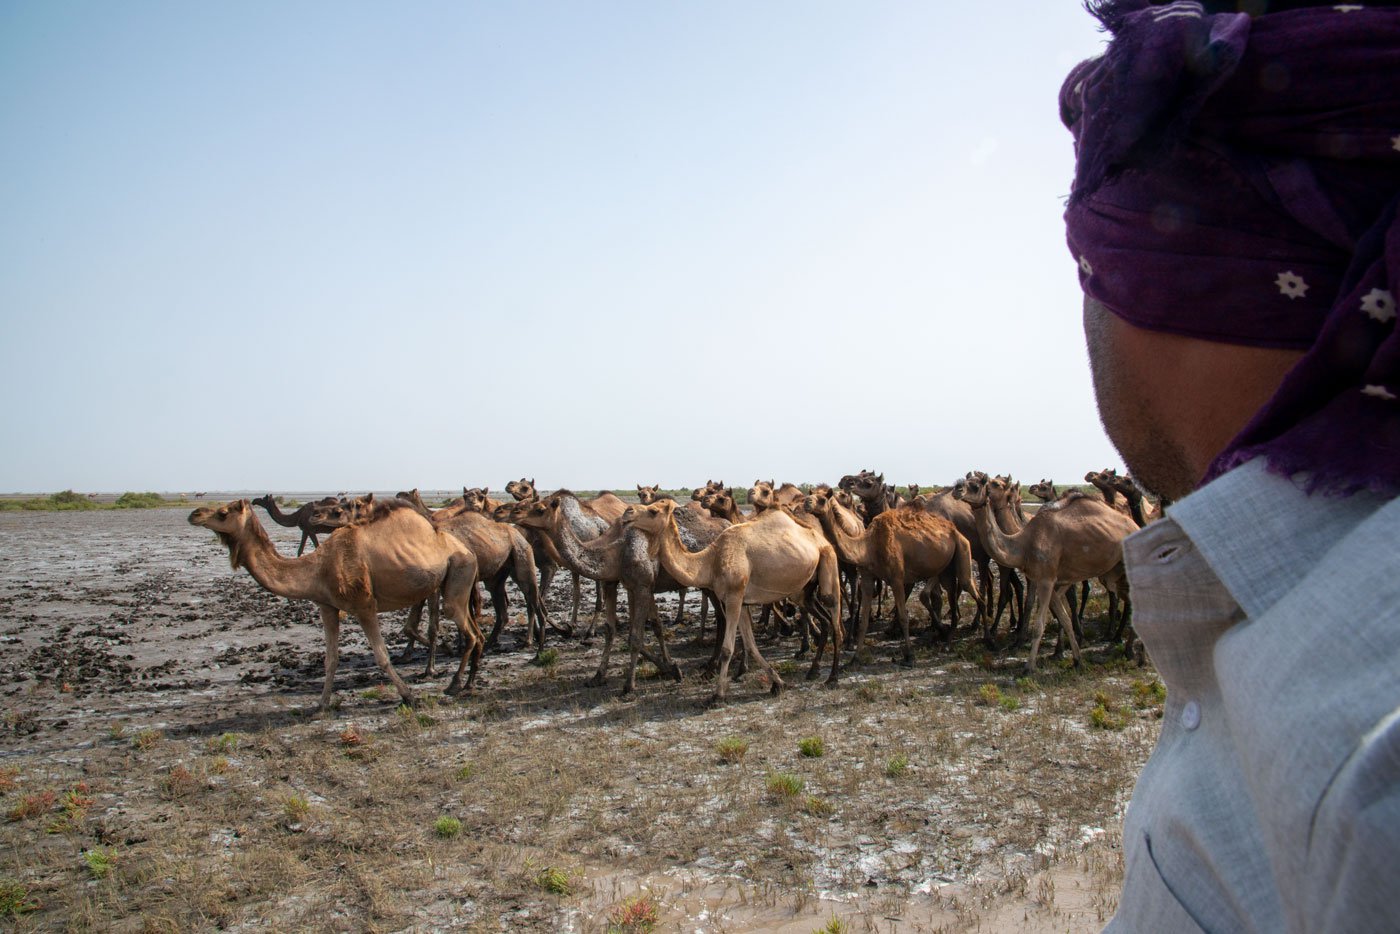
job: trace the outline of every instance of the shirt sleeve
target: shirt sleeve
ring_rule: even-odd
[[[1331,932],[1367,930],[1400,932],[1400,707],[1374,725],[1339,769],[1319,801],[1309,834],[1303,929],[1310,931]]]

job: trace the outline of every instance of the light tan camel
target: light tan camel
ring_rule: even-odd
[[[748,501],[754,508],[754,513],[758,514],[780,505],[797,506],[804,502],[806,495],[799,487],[787,482],[778,487],[773,480],[766,481],[756,480],[748,493]]]
[[[786,510],[773,509],[749,522],[726,528],[710,546],[692,554],[683,543],[675,522],[676,503],[665,501],[648,506],[631,506],[625,519],[647,536],[651,552],[659,559],[661,567],[681,585],[711,590],[725,614],[715,691],[709,703],[722,703],[726,697],[736,634],[741,636],[750,658],[767,673],[775,696],[785,686],[777,672],[758,650],[747,606],[772,603],[801,594],[812,609],[830,616],[829,626],[833,631],[833,662],[828,684],[836,682],[839,672],[842,638],[837,554],[821,534],[800,524]],[[821,660],[819,647],[814,666]]]
[[[1124,581],[1121,540],[1136,529],[1131,520],[1100,501],[1083,495],[1052,502],[1039,509],[1020,532],[1009,535],[1003,532],[992,513],[1005,507],[1009,488],[1003,479],[974,476],[958,481],[953,494],[972,509],[983,544],[999,563],[1022,570],[1030,583],[1034,616],[1032,642],[1026,666],[1028,672],[1034,671],[1048,613],[1054,613],[1068,639],[1076,666],[1081,663],[1080,651],[1062,594],[1069,586],[1098,576],[1116,584]]]
[[[1102,495],[1105,503],[1124,515],[1131,517],[1130,508],[1127,501],[1120,498],[1117,489],[1110,480],[1110,470],[1106,468],[1102,471],[1088,471],[1085,475],[1085,482],[1092,484]]]
[[[334,676],[338,664],[340,611],[357,616],[377,661],[405,703],[413,703],[413,693],[393,667],[379,625],[378,614],[412,606],[441,592],[445,613],[456,622],[467,649],[446,693],[453,694],[473,688],[484,641],[469,608],[477,577],[477,562],[471,551],[458,540],[438,530],[409,508],[384,508],[369,522],[336,530],[321,547],[308,556],[291,559],[279,555],[246,500],[238,500],[219,507],[201,507],[190,513],[189,523],[212,530],[229,550],[231,566],[245,568],[262,587],[282,597],[311,600],[319,606],[326,639],[325,680],[320,705],[323,711],[332,706]],[[470,662],[470,672],[464,685],[461,679]]]
[[[649,505],[662,499],[675,500],[674,496],[668,493],[663,492],[658,484],[653,486],[637,485],[637,489],[638,501],[643,505]]]
[[[505,488],[507,494],[511,496],[518,502],[533,502],[539,498],[533,478],[529,479],[523,477],[517,481],[508,481]]]
[[[955,604],[961,591],[969,593],[977,604],[979,619],[988,620],[984,601],[973,578],[970,544],[950,521],[918,510],[894,509],[880,513],[868,528],[852,536],[848,530],[848,523],[841,520],[834,500],[821,496],[808,496],[805,507],[820,519],[827,537],[833,542],[841,559],[860,568],[861,607],[855,647],[857,653],[862,648],[870,614],[872,599],[871,578],[883,580],[891,589],[903,640],[903,665],[912,666],[913,657],[907,609],[907,595],[918,582],[926,581],[929,588],[938,587],[945,572],[950,572],[946,587],[950,602]],[[946,637],[951,641],[953,628],[950,624]]]

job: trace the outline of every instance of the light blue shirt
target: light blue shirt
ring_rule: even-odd
[[[1108,931],[1400,932],[1400,498],[1308,496],[1255,461],[1231,472],[1171,507],[1166,518],[1132,535],[1123,543],[1136,627],[1169,691],[1161,736],[1135,787],[1124,825],[1125,879],[1119,908]]]

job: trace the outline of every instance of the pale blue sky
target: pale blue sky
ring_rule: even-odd
[[[1059,123],[1055,94],[1069,66],[1101,49],[1102,36],[1076,0],[966,4],[895,2],[570,3],[2,3],[0,9],[0,378],[4,393],[0,490],[455,488],[532,475],[544,486],[696,485],[707,478],[818,481],[870,466],[896,482],[941,482],[972,468],[1068,480],[1117,461],[1093,409],[1079,320],[1080,293],[1060,220],[1072,168],[1071,140]]]

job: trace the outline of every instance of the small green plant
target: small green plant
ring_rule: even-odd
[[[299,795],[293,794],[284,798],[283,809],[284,815],[290,823],[297,824],[302,822],[310,815],[310,804],[307,799]]]
[[[165,498],[154,492],[137,493],[128,491],[123,493],[115,502],[116,509],[153,508],[166,504]]]
[[[434,832],[439,838],[450,839],[454,838],[460,834],[462,827],[461,821],[455,817],[449,816],[442,816],[437,819],[434,824]]]
[[[780,660],[774,667],[782,677],[788,677],[794,675],[799,671],[799,667],[798,663],[791,659]]]
[[[747,741],[737,737],[727,737],[717,743],[717,751],[722,761],[728,763],[737,763],[743,760],[750,746]]]
[[[552,648],[547,648],[542,650],[533,658],[531,663],[539,667],[547,669],[554,667],[558,662],[559,658],[559,654],[557,650]]]
[[[30,899],[27,886],[13,879],[7,878],[0,878],[0,918],[9,917],[17,917],[42,907],[37,901]]]
[[[649,895],[640,894],[624,900],[609,911],[608,934],[648,934],[653,931],[659,922],[659,906]]]
[[[557,896],[565,896],[569,894],[571,887],[569,874],[564,870],[557,867],[545,867],[536,876],[536,884],[543,890]]]
[[[1017,697],[1009,695],[1002,695],[998,702],[999,706],[1004,710],[1010,712],[1019,709],[1020,705],[1020,701]]]
[[[890,757],[886,762],[884,768],[884,773],[886,777],[893,778],[898,778],[906,774],[909,768],[909,759],[907,755],[901,753]]]
[[[220,775],[226,774],[230,770],[231,766],[230,760],[226,757],[222,756],[216,756],[210,763],[210,771]]]
[[[816,930],[813,934],[849,934],[850,930],[850,926],[844,921],[833,915],[824,926]]]
[[[125,725],[119,721],[110,725],[108,729],[108,734],[109,738],[115,741],[121,741],[125,735]]]
[[[81,782],[69,791],[64,793],[58,803],[62,813],[46,826],[46,833],[55,834],[80,829],[85,821],[88,810],[95,804],[94,799],[87,795],[88,788],[85,782]]]
[[[1149,683],[1141,681],[1135,682],[1132,690],[1134,706],[1141,710],[1161,705],[1166,699],[1166,689],[1162,682],[1155,680]]]
[[[108,848],[99,847],[84,851],[82,855],[84,862],[93,878],[100,879],[109,875],[113,868],[116,860],[116,854],[114,850]]]
[[[133,748],[142,751],[146,751],[154,747],[161,740],[161,734],[155,729],[148,728],[142,730],[133,736],[131,742]]]
[[[980,685],[978,691],[981,703],[987,706],[996,706],[1002,701],[1002,695],[997,685],[988,682]]]
[[[1023,676],[1017,678],[1015,682],[1018,689],[1024,692],[1031,692],[1038,689],[1038,684],[1033,676]]]
[[[1097,705],[1105,708],[1109,708],[1113,706],[1111,698],[1102,690],[1096,690],[1092,696],[1093,701]]]
[[[808,737],[799,741],[798,747],[802,756],[810,758],[817,758],[824,755],[825,749],[823,740],[819,737]]]
[[[366,700],[375,701],[381,701],[385,699],[387,695],[386,690],[380,686],[374,686],[359,693],[359,697]]]
[[[830,816],[835,810],[834,805],[827,801],[815,795],[808,795],[804,798],[803,805],[803,809],[809,814],[820,817]]]
[[[791,773],[768,773],[765,786],[769,795],[779,798],[789,799],[798,796],[803,790],[806,784],[801,777]]]
[[[207,744],[208,751],[215,753],[226,753],[234,751],[238,748],[240,740],[239,734],[226,732],[218,737],[210,739]]]
[[[1121,730],[1125,725],[1125,719],[1102,704],[1097,704],[1090,712],[1090,723],[1095,729],[1108,730]]]
[[[472,776],[473,770],[471,765],[463,765],[455,771],[455,778],[459,781],[468,781]]]

